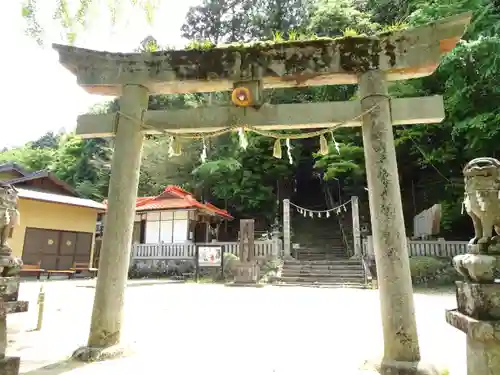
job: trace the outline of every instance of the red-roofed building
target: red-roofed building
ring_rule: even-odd
[[[169,185],[159,196],[137,198],[136,205],[136,215],[134,223],[133,243],[146,243],[150,244],[165,243],[186,243],[209,242],[217,239],[219,224],[225,220],[232,220],[233,218],[228,212],[209,203],[203,203],[197,200],[192,194],[177,186]]]

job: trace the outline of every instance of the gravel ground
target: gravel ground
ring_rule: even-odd
[[[129,372],[157,372],[161,370],[194,374],[240,375],[271,374],[355,374],[358,367],[363,361],[381,355],[382,343],[378,297],[378,291],[347,289],[320,289],[295,287],[229,288],[219,285],[207,285],[164,283],[158,284],[130,283],[127,293],[123,339],[131,347],[131,354],[121,359],[85,365],[66,360],[73,350],[85,344],[88,333],[94,292],[93,281],[72,280],[45,282],[46,298],[44,324],[41,332],[30,332],[36,325],[38,282],[22,283],[20,298],[31,302],[30,312],[9,316],[9,354],[21,356],[21,375],[93,375]],[[465,335],[446,324],[443,310],[455,307],[454,293],[440,292],[415,294],[422,358],[447,368],[452,375],[465,375]]]

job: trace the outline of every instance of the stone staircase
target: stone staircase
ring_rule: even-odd
[[[294,252],[294,258],[301,260],[326,260],[340,258],[346,258],[351,254],[348,249],[351,245],[352,230],[349,221],[352,218],[346,218],[342,231],[337,217],[311,219],[295,215],[292,220],[292,243],[298,244],[301,247]]]
[[[294,249],[292,253],[295,259],[302,261],[311,261],[332,260],[345,259],[346,255],[344,246],[340,245],[331,245],[328,250],[315,249],[309,248],[300,248],[295,250]]]
[[[335,259],[312,260],[285,260],[280,278],[278,278],[278,285],[285,286],[302,286],[325,287],[344,287],[367,288],[368,285],[362,260],[342,259]]]

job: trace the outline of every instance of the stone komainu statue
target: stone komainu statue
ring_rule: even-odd
[[[18,225],[20,217],[17,207],[18,200],[17,191],[13,186],[2,184],[4,185],[0,185],[0,270],[0,276],[4,277],[8,276],[12,276],[18,273],[22,265],[22,261],[18,258],[12,256],[12,250],[6,241],[11,238],[15,226]]]
[[[499,236],[492,236],[494,227],[497,235],[500,234],[500,162],[496,159],[488,157],[482,157],[471,160],[463,169],[465,188],[465,192],[464,205],[467,213],[472,219],[475,233],[473,238],[469,241],[471,245],[475,244],[482,245],[480,250],[486,250],[487,245],[498,240]]]
[[[453,259],[454,268],[469,282],[482,283],[494,283],[498,276],[498,271],[500,264],[499,237],[500,231],[500,161],[493,158],[483,157],[474,159],[467,164],[463,170],[465,185],[465,193],[464,204],[467,214],[472,218],[474,229],[474,236],[469,242],[467,254],[456,255]],[[497,235],[493,236],[493,227]]]

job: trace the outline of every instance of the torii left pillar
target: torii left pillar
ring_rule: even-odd
[[[102,357],[119,354],[121,350],[119,345],[122,328],[124,301],[129,264],[134,219],[144,134],[141,128],[141,122],[148,105],[148,89],[139,85],[125,85],[122,89],[122,94],[120,98],[120,114],[116,130],[108,199],[108,204],[99,267],[88,345],[75,351],[73,357],[86,361],[97,360]]]

